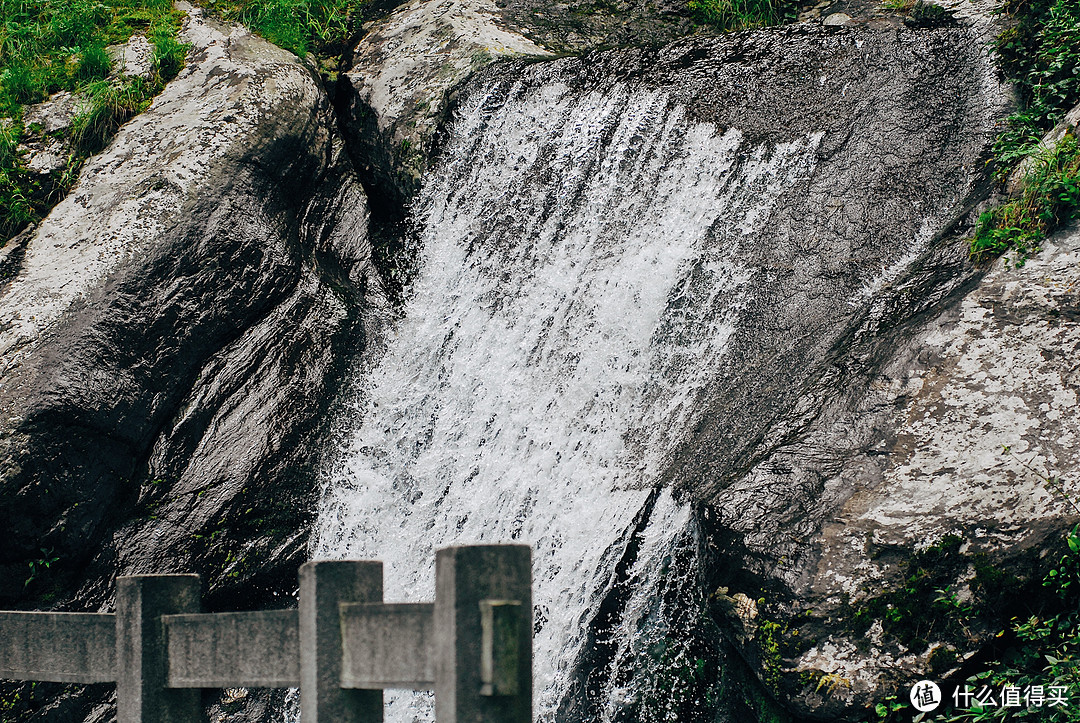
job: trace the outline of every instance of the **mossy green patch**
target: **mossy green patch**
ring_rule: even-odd
[[[102,148],[123,121],[144,109],[156,93],[181,69],[188,48],[175,38],[182,15],[167,0],[0,0],[0,131],[0,244],[43,215],[70,189],[86,156]],[[19,150],[20,143],[32,136],[40,136],[40,130],[23,126],[23,107],[43,100],[62,89],[81,95],[81,110],[66,140],[67,157],[65,167],[46,176],[28,171]],[[145,33],[154,48],[154,76],[148,79],[107,79],[113,67],[106,46],[126,42],[134,33]]]

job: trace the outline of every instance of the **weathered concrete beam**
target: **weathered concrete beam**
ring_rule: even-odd
[[[435,616],[436,636],[436,721],[452,723],[532,723],[532,648],[531,549],[523,545],[489,545],[445,548],[437,551]],[[496,622],[494,610],[489,631],[491,677],[484,695],[482,602],[492,603],[496,601],[513,601],[519,603],[520,615],[501,611]],[[503,677],[509,670],[516,674],[516,691],[507,693],[515,687]],[[513,666],[508,659],[509,647],[517,647]],[[511,621],[515,629],[506,631],[503,625]],[[497,675],[493,669],[497,665],[501,668]],[[499,691],[494,687],[498,679]]]
[[[338,723],[381,723],[383,716],[382,691],[343,689],[340,684],[342,677],[342,631],[340,603],[357,602],[382,602],[382,562],[312,561],[300,567],[299,627],[300,631],[301,717],[303,721],[334,721]]]
[[[172,688],[217,688],[238,686],[253,687],[298,687],[300,681],[298,611],[294,610],[172,615],[162,617],[165,626],[168,651],[168,686]]]
[[[165,630],[161,620],[164,615],[199,612],[201,582],[197,575],[147,575],[117,578],[116,598],[117,723],[201,723],[205,719],[200,692],[192,689],[171,689],[167,687],[167,655],[165,643]]]
[[[114,615],[90,613],[0,612],[0,678],[89,684],[116,681],[116,625]]]
[[[435,685],[434,656],[434,604],[347,603],[340,605],[343,640],[343,663],[341,681],[341,688],[374,689],[398,688],[413,689],[433,689]]]

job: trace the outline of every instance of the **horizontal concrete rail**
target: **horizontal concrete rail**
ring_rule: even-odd
[[[116,634],[115,617],[111,614],[81,613],[0,612],[0,678],[89,684],[116,681]]]
[[[341,603],[340,608],[343,644],[343,662],[340,687],[351,689],[434,689],[435,683],[434,640],[434,604]]]
[[[532,650],[531,551],[524,545],[480,545],[444,548],[436,552],[435,603],[383,604],[382,563],[374,561],[312,561],[301,566],[298,610],[201,614],[201,583],[198,575],[155,574],[117,577],[115,614],[0,611],[0,679],[116,684],[116,723],[199,723],[206,719],[200,689],[230,687],[299,687],[301,714],[307,723],[369,723],[383,718],[383,688],[434,689],[437,723],[532,723]]]
[[[295,687],[300,685],[298,612],[293,610],[205,614],[166,615],[162,617],[166,632],[168,656],[168,687],[173,688],[273,687]]]

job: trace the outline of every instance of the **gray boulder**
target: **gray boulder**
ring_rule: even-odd
[[[365,196],[341,148],[330,106],[314,73],[293,56],[237,27],[219,26],[188,6],[182,37],[194,45],[187,68],[85,168],[75,189],[35,230],[11,245],[0,300],[0,516],[10,536],[0,555],[0,597],[7,607],[28,593],[39,602],[69,602],[74,589],[83,608],[105,604],[115,574],[185,570],[205,573],[213,598],[227,605],[242,583],[245,606],[268,604],[294,588],[296,567],[302,559],[320,424],[334,394],[346,355],[364,343],[363,309],[381,304],[380,282],[371,265]],[[54,561],[25,586],[29,562]]]

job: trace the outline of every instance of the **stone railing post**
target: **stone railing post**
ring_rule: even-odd
[[[299,632],[300,652],[301,719],[306,723],[380,723],[383,719],[383,698],[381,690],[342,689],[342,661],[343,651],[340,603],[382,602],[382,563],[363,561],[312,561],[300,567]]]
[[[198,723],[205,718],[198,689],[171,689],[167,687],[167,653],[163,615],[199,612],[201,587],[198,575],[146,575],[117,578],[116,595],[116,647],[117,723]]]
[[[436,564],[435,637],[436,719],[439,723],[532,723],[532,638],[531,549],[523,545],[491,545],[446,548],[437,552]]]

